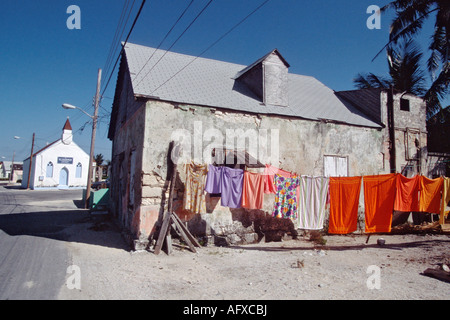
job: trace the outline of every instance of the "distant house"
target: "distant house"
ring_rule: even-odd
[[[89,162],[89,155],[82,150],[73,140],[72,129],[68,118],[64,125],[61,138],[47,145],[33,154],[29,186],[31,189],[46,188],[81,188],[86,187]],[[30,162],[30,157],[23,161],[23,177],[21,186],[25,188],[27,187]]]
[[[182,219],[189,220],[189,227],[193,233],[221,237],[232,243],[253,241],[257,239],[257,224],[262,229],[264,213],[270,213],[273,206],[274,195],[265,195],[263,210],[232,209],[222,206],[216,197],[206,194],[206,212],[192,214],[183,210],[182,202],[186,177],[181,165],[193,161],[206,164],[215,162],[214,150],[236,150],[240,147],[262,164],[269,164],[288,171],[310,176],[351,176],[401,172],[409,176],[425,172],[427,156],[426,113],[425,103],[421,98],[408,94],[378,89],[355,90],[335,92],[313,77],[289,73],[289,64],[276,48],[248,66],[186,55],[127,43],[123,50],[112,110],[108,137],[112,142],[111,195],[113,211],[136,245],[145,243],[157,228],[160,217],[167,208],[170,142],[177,140],[183,144],[183,154],[179,166],[179,181],[175,187],[174,209]]]
[[[6,161],[0,161],[0,179],[8,179],[15,182],[18,180],[22,179],[22,162],[18,162]],[[13,175],[12,179],[11,177],[11,172]]]
[[[14,163],[12,167],[12,179],[10,179],[14,182],[19,182],[22,180],[23,168],[23,164],[21,163]]]
[[[0,161],[0,178],[5,179],[10,177],[11,169],[12,162],[10,161]]]

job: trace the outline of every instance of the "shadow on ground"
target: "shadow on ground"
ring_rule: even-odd
[[[418,241],[399,243],[387,244],[383,245],[373,244],[364,244],[364,243],[352,245],[335,245],[305,246],[273,247],[265,247],[257,246],[259,247],[245,246],[230,246],[229,248],[244,250],[271,251],[275,252],[278,251],[298,251],[302,250],[306,251],[311,250],[327,250],[334,251],[357,250],[361,250],[371,248],[376,248],[382,250],[401,250],[405,248],[422,247],[427,247],[440,244],[450,244],[450,240],[427,240],[423,241]]]
[[[11,236],[19,236],[24,235],[49,238],[57,240],[83,243],[121,249],[129,251],[130,249],[122,238],[120,229],[114,222],[109,214],[95,214],[91,213],[87,210],[62,210],[62,211],[18,213],[14,214],[0,215],[0,229]]]

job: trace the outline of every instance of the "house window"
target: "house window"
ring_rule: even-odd
[[[408,99],[400,98],[400,110],[404,111],[408,111],[409,113],[410,109],[410,101]]]
[[[225,166],[234,169],[240,169],[244,170],[247,168],[265,168],[265,165],[251,155],[245,150],[229,149],[223,148],[213,148],[211,154],[213,161],[213,165],[218,166]],[[219,193],[212,193],[209,197],[219,197],[222,195]]]
[[[46,173],[46,177],[50,177],[49,178],[53,177],[53,164],[54,163],[50,162],[47,164]]]
[[[75,176],[77,178],[81,178],[82,176],[82,164],[80,163],[78,163],[76,167],[76,171]]]
[[[347,157],[337,156],[324,156],[324,176],[329,177],[349,176],[348,175],[348,159]]]

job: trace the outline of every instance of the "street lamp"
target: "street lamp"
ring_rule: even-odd
[[[9,182],[11,183],[13,180],[14,179],[13,175],[14,169],[13,171],[14,165],[15,151],[13,151],[12,164],[11,162],[10,173]],[[17,136],[12,137],[17,140],[17,139],[21,139],[21,137]]]
[[[62,104],[63,109],[77,109],[81,111],[92,119],[93,121],[90,150],[89,163],[86,194],[85,203],[85,209],[89,208],[90,196],[93,165],[94,149],[95,143],[96,127],[97,127],[98,111],[99,97],[101,76],[102,70],[98,68],[97,91],[96,89],[95,103],[94,114],[93,116],[89,114],[82,109],[67,103]]]
[[[88,116],[93,119],[94,119],[94,116],[91,115],[82,109],[78,107],[74,106],[70,104],[65,103],[61,106],[65,109],[77,109],[81,111]]]

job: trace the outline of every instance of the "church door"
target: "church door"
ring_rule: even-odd
[[[59,186],[68,186],[68,178],[69,174],[68,169],[64,167],[64,168],[61,169],[59,179]]]

